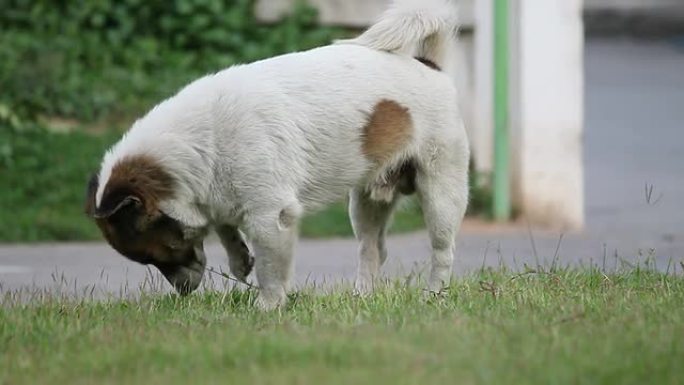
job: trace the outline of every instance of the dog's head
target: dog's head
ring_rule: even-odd
[[[143,264],[156,266],[180,294],[188,294],[197,288],[201,281],[206,261],[202,245],[202,241],[205,234],[203,229],[186,225],[163,212],[160,207],[162,203],[173,198],[176,182],[154,159],[144,156],[135,156],[122,159],[115,163],[105,181],[98,180],[98,175],[93,175],[88,184],[85,210],[87,215],[94,219],[108,243],[116,250],[127,258]]]

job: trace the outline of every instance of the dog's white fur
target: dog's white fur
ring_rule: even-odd
[[[445,0],[398,0],[379,22],[358,38],[307,51],[280,56],[246,65],[235,66],[191,83],[174,96],[160,104],[133,125],[130,131],[105,155],[99,175],[100,184],[96,194],[96,206],[101,202],[104,187],[117,160],[141,153],[156,159],[180,183],[173,199],[162,202],[161,211],[189,227],[202,228],[226,225],[238,227],[247,235],[255,248],[256,272],[260,287],[259,306],[269,309],[284,303],[293,268],[292,253],[297,234],[297,221],[303,214],[350,194],[350,214],[356,235],[361,242],[357,286],[361,290],[369,289],[386,255],[384,243],[385,229],[397,197],[389,197],[390,202],[374,201],[366,191],[387,170],[410,158],[416,165],[415,183],[431,239],[433,251],[429,289],[440,290],[450,278],[456,234],[467,206],[469,149],[452,80],[444,73],[430,68],[412,57],[421,56],[446,69],[456,26],[453,4]],[[381,100],[391,100],[408,109],[414,130],[409,143],[386,163],[378,166],[364,156],[361,146],[364,128],[374,107]],[[239,264],[231,259],[231,268],[239,269]]]

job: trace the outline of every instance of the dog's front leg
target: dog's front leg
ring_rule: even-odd
[[[293,250],[297,235],[299,215],[299,210],[293,206],[284,208],[275,213],[264,214],[252,219],[248,225],[249,236],[255,250],[255,257],[256,273],[259,285],[259,294],[256,305],[263,310],[272,310],[285,304],[293,271]]]
[[[245,282],[247,277],[251,272],[254,265],[254,258],[247,245],[244,239],[236,227],[228,225],[216,226],[216,231],[227,254],[231,273],[240,281]]]

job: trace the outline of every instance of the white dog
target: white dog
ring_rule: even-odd
[[[369,290],[386,256],[385,234],[392,211],[401,195],[417,192],[433,247],[428,289],[440,291],[450,278],[456,234],[467,206],[469,149],[452,79],[442,71],[453,48],[456,22],[454,5],[446,0],[399,0],[368,30],[358,38],[307,51],[280,56],[246,65],[238,65],[195,81],[136,121],[128,133],[105,154],[99,173],[90,182],[86,208],[114,249],[132,260],[157,266],[179,293],[188,293],[198,287],[206,264],[201,243],[210,228],[216,230],[228,254],[230,270],[243,281],[255,263],[259,289],[258,305],[267,310],[284,304],[293,269],[293,248],[301,215],[350,195],[350,218],[361,245],[356,287],[361,291]],[[242,237],[244,233],[254,248],[254,258]]]

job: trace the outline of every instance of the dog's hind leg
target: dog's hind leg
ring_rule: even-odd
[[[349,213],[353,229],[356,237],[360,243],[358,268],[355,286],[358,293],[366,293],[371,291],[373,287],[373,280],[377,277],[380,268],[387,256],[387,250],[385,244],[385,238],[388,225],[394,208],[398,199],[398,193],[388,202],[372,200],[369,193],[363,188],[359,187],[351,190],[349,204]]]
[[[468,197],[468,168],[469,156],[467,144],[457,142],[442,146],[433,144],[418,171],[416,177],[416,186],[432,247],[431,270],[428,282],[428,289],[432,292],[440,292],[448,285],[451,275],[457,234],[467,207]]]

